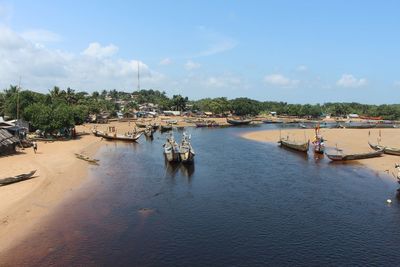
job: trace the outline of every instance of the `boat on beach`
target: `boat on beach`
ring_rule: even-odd
[[[190,142],[190,135],[188,135],[185,133],[184,132],[183,137],[179,148],[180,158],[181,162],[184,164],[189,164],[193,163],[195,154],[194,150]]]
[[[147,124],[138,122],[135,122],[136,126],[139,128],[146,128],[147,126]]]
[[[337,153],[333,154],[325,152],[325,153],[330,160],[335,161],[343,161],[356,160],[372,158],[378,157],[382,156],[384,152],[383,149],[381,150],[371,152],[352,154],[346,154],[342,153],[342,151],[338,149],[336,149]]]
[[[33,176],[36,172],[36,170],[34,170],[30,172],[25,174],[21,174],[13,177],[9,177],[1,179],[0,180],[0,186],[2,186],[18,182],[26,180],[33,178]]]
[[[130,142],[136,142],[140,137],[143,133],[144,132],[134,133],[129,133],[124,135],[113,133],[114,134],[110,134],[95,130],[94,132],[95,136],[101,137],[107,140],[123,141]]]
[[[172,163],[173,162],[179,162],[180,158],[180,151],[179,146],[176,142],[173,136],[174,135],[170,135],[167,139],[166,143],[162,146],[164,146],[164,154],[167,161]]]
[[[369,146],[376,151],[384,150],[383,151],[384,154],[395,155],[400,156],[400,149],[398,148],[389,147],[377,144],[375,145],[368,142]]]
[[[251,123],[253,121],[250,119],[227,119],[227,122],[232,125],[236,126],[243,125],[247,125]]]
[[[280,146],[284,147],[301,152],[303,152],[307,153],[309,149],[309,145],[310,143],[309,139],[307,142],[302,143],[288,140],[289,139],[279,139],[281,140],[277,142],[281,145]]]

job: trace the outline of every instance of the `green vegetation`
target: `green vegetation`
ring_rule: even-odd
[[[27,90],[20,90],[15,86],[11,86],[0,93],[0,116],[6,116],[12,119],[19,117],[30,122],[34,128],[42,130],[49,134],[66,133],[75,125],[84,123],[90,114],[98,114],[103,112],[113,115],[118,111],[128,112],[139,109],[140,104],[151,103],[157,105],[159,110],[197,111],[210,112],[217,114],[226,114],[230,113],[240,116],[264,114],[274,111],[281,115],[286,115],[317,118],[324,114],[328,114],[338,117],[353,113],[368,116],[379,116],[389,120],[400,120],[400,104],[386,105],[368,105],[356,103],[329,103],[312,105],[308,104],[289,104],[285,102],[279,102],[267,101],[263,102],[247,98],[238,98],[230,100],[225,97],[213,98],[206,98],[195,101],[191,101],[186,97],[179,95],[173,95],[171,99],[163,92],[156,90],[142,90],[131,93],[118,91],[114,89],[109,91],[105,90],[100,92],[96,91],[91,94],[84,92],[76,92],[68,87],[65,91],[56,86],[46,94],[39,93]]]

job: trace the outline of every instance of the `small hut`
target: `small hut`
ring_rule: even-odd
[[[0,155],[6,155],[16,153],[16,146],[19,142],[19,140],[18,138],[14,136],[6,130],[4,129],[0,129]]]

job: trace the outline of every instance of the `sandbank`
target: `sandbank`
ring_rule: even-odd
[[[75,157],[74,153],[82,153],[89,156],[93,156],[97,150],[101,143],[99,138],[89,135],[84,135],[75,140],[48,142],[38,142],[38,152],[35,154],[32,148],[27,148],[16,154],[4,157],[0,157],[0,178],[3,178],[29,172],[32,170],[37,170],[35,178],[10,185],[0,187],[0,258],[5,251],[24,239],[32,230],[35,226],[38,227],[43,218],[48,214],[69,194],[79,187],[81,183],[88,175],[89,165],[86,161],[80,160]],[[80,132],[84,131],[89,132],[89,128],[83,126],[76,127]]]
[[[396,147],[400,148],[400,129],[320,129],[321,133],[326,141],[325,142],[327,149],[335,149],[337,147],[343,150],[344,153],[359,153],[372,151],[368,144],[368,141],[376,145],[377,139],[381,135],[381,144],[387,146]],[[298,141],[313,140],[315,134],[313,129],[284,129],[282,130],[268,130],[249,132],[242,135],[242,137],[253,140],[263,142],[267,142],[275,145],[281,136],[284,138],[288,137],[292,140]],[[374,171],[381,174],[385,173],[393,177],[393,174],[398,174],[394,167],[396,163],[400,163],[400,157],[386,154],[378,158],[359,160],[357,161]]]

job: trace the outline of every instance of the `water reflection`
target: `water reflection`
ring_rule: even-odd
[[[175,177],[178,173],[179,172],[182,176],[190,178],[193,176],[195,169],[195,164],[184,164],[177,162],[179,163],[172,162],[168,162],[165,158],[164,160],[164,164],[166,172],[166,174],[170,177]]]

